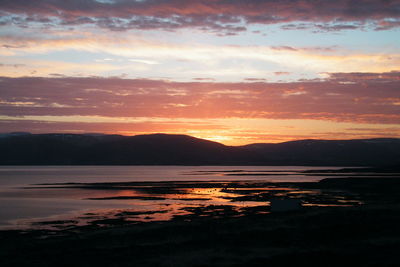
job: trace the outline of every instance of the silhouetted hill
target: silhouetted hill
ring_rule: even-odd
[[[276,144],[254,144],[243,146],[245,148],[255,153],[257,158],[263,162],[267,162],[278,165],[317,165],[334,166],[371,166],[392,165],[400,163],[400,139],[379,138],[377,139],[336,140],[302,140],[287,142]]]
[[[400,162],[400,139],[331,140],[304,140],[274,144],[255,144],[233,147],[206,140],[184,135],[176,135],[158,134],[131,136],[92,134],[44,134],[12,133],[10,134],[0,134],[0,165],[7,165],[145,165],[302,165],[347,166],[367,166],[394,165]]]

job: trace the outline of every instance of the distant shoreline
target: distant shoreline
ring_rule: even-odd
[[[130,136],[105,135],[65,134],[22,134],[20,135],[3,135],[0,139],[0,165],[28,165],[32,166],[57,165],[93,165],[100,166],[104,165],[123,166],[131,165],[162,166],[276,166],[366,166],[400,165],[400,139],[390,139],[386,138],[378,139],[330,140],[302,140],[273,144],[253,144],[242,146],[226,146],[219,143],[184,135],[173,135],[161,134]]]

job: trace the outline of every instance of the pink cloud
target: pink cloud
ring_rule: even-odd
[[[242,20],[248,24],[255,23],[264,24],[289,23],[282,28],[312,27],[318,31],[333,31],[357,29],[364,26],[367,22],[372,23],[375,30],[384,30],[400,26],[399,1],[385,1],[365,0],[355,1],[349,0],[327,1],[297,0],[268,0],[264,1],[252,0],[237,0],[225,1],[221,0],[209,1],[163,0],[132,1],[118,0],[108,3],[92,0],[85,1],[75,0],[64,1],[46,0],[28,1],[18,0],[3,1],[0,10],[14,16],[3,20],[3,23],[11,23],[22,26],[31,22],[41,23],[47,25],[73,25],[92,24],[113,30],[140,29],[174,29],[186,27],[202,27],[210,30],[225,31],[228,35],[247,29],[239,25]],[[306,22],[310,24],[293,24],[293,22]],[[19,17],[14,15],[25,15]]]
[[[336,81],[359,82],[365,80],[381,82],[387,82],[400,81],[400,72],[398,71],[390,71],[392,72],[376,73],[355,72],[349,73],[335,73],[329,74],[329,75],[331,79]]]
[[[108,78],[82,78],[70,77],[42,78],[32,77],[14,78],[0,77],[0,113],[4,116],[76,116],[140,117],[185,118],[224,118],[228,117],[284,119],[315,119],[353,122],[400,123],[400,101],[398,90],[400,83],[398,71],[388,73],[337,73],[325,80],[282,83],[254,82],[223,83],[213,82],[175,82],[159,80]]]
[[[291,72],[277,71],[279,72],[274,72],[274,74],[278,76],[283,75],[289,75],[290,73]]]

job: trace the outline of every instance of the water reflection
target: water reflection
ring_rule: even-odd
[[[75,199],[81,202],[85,208],[80,211],[52,216],[45,219],[34,219],[16,220],[13,224],[34,228],[50,228],[63,229],[72,227],[121,225],[153,221],[178,220],[190,220],[194,218],[211,217],[216,218],[241,216],[251,214],[266,214],[280,209],[276,207],[271,208],[271,202],[277,203],[277,199],[292,199],[298,201],[300,207],[306,208],[319,207],[341,207],[359,205],[363,204],[355,196],[316,189],[306,189],[295,184],[278,184],[256,181],[211,181],[209,182],[126,182],[104,183],[73,183],[37,185],[26,188],[21,194],[32,196],[38,195],[58,201],[68,199]]]
[[[315,186],[323,178],[349,174],[325,167],[237,166],[45,166],[38,167],[26,166],[9,167],[0,167],[0,228],[31,227],[32,222],[37,227],[61,227],[75,225],[139,223],[145,221],[180,219],[190,220],[194,216],[203,217],[240,216],[248,214],[263,214],[271,212],[271,200],[293,199],[300,202],[302,208],[363,205],[359,197],[348,192],[331,191],[324,187]],[[364,172],[359,176],[366,176]],[[49,223],[39,223],[45,221]]]

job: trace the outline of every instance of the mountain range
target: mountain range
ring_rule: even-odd
[[[383,138],[371,139],[337,140],[302,140],[279,143],[264,143],[239,146],[227,146],[219,143],[184,135],[156,134],[130,136],[95,134],[47,134],[9,133],[0,135],[0,165],[267,165],[342,166],[375,166],[400,164],[400,139]]]

